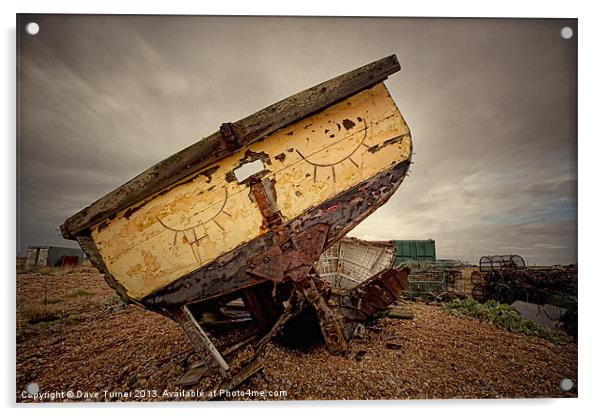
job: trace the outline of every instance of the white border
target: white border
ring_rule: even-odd
[[[599,125],[602,93],[600,79],[602,73],[601,54],[601,16],[593,2],[555,1],[532,2],[509,0],[496,2],[444,1],[387,2],[376,0],[365,2],[305,0],[300,2],[266,1],[220,1],[207,4],[191,1],[81,1],[24,1],[2,2],[3,41],[2,46],[2,79],[4,96],[1,102],[2,125],[5,129],[2,153],[4,157],[1,194],[7,202],[0,205],[5,223],[0,257],[4,266],[2,299],[5,306],[3,318],[5,340],[2,344],[2,370],[0,389],[3,405],[14,411],[15,360],[14,343],[15,330],[14,315],[15,199],[15,13],[107,13],[130,14],[181,14],[302,15],[483,17],[542,17],[579,18],[579,226],[580,309],[579,372],[579,399],[551,400],[502,400],[379,402],[322,402],[252,403],[237,404],[225,403],[197,405],[193,408],[178,406],[178,414],[218,413],[223,414],[306,414],[321,411],[332,413],[342,406],[344,412],[367,414],[375,406],[378,412],[394,414],[430,411],[448,414],[504,414],[520,411],[543,412],[547,415],[591,412],[596,406],[600,376],[600,358],[602,354],[599,331],[602,311],[597,308],[601,298],[602,263],[598,246],[601,235],[598,216],[601,211],[599,161],[601,135]],[[109,410],[129,413],[143,411],[147,414],[165,414],[172,405],[163,404],[158,406],[128,406],[124,409],[102,406],[86,407],[85,412],[104,414]],[[67,409],[40,405],[39,410],[45,414],[81,413],[82,409],[70,405]],[[37,408],[23,408],[28,413]]]

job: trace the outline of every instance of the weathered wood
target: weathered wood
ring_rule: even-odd
[[[211,371],[215,369],[215,364],[208,355],[206,358],[201,361],[192,364],[183,376],[177,382],[178,385],[187,386],[196,384],[203,377]],[[253,333],[248,336],[235,343],[235,344],[228,347],[221,353],[224,358],[226,358],[250,343],[256,340],[257,337],[257,333]]]
[[[75,239],[76,235],[93,225],[102,221],[119,211],[163,189],[185,177],[236,151],[236,146],[245,146],[264,137],[289,124],[308,116],[374,85],[384,80],[390,75],[398,71],[400,67],[394,54],[320,84],[274,104],[250,116],[222,128],[217,132],[160,162],[68,219],[60,228],[65,239]],[[236,137],[233,145],[232,132]]]
[[[200,355],[204,355],[211,356],[220,370],[222,375],[226,375],[230,368],[226,361],[211,341],[209,337],[202,329],[199,324],[186,305],[180,307],[172,310],[172,315],[175,321],[179,323],[188,337],[193,346]]]
[[[251,377],[259,371],[263,369],[264,365],[264,360],[256,359],[247,364],[238,371],[232,378],[226,379],[222,382],[217,390],[221,393],[223,391],[228,391],[233,390],[245,381]],[[221,399],[221,395],[217,395],[210,398],[213,400]]]
[[[269,330],[273,325],[275,321],[273,317],[281,315],[281,311],[275,303],[271,292],[274,283],[269,282],[265,282],[264,284],[254,286],[249,288],[243,289],[243,301],[257,326],[261,330]]]
[[[387,315],[388,317],[396,319],[413,319],[414,315],[412,309],[409,307],[393,306],[389,306],[388,308]]]
[[[95,242],[91,237],[84,235],[77,235],[77,241],[84,252],[92,264],[102,273],[105,280],[110,287],[117,292],[121,299],[127,302],[132,302],[131,298],[127,295],[127,291],[125,289],[109,272],[99,252]]]
[[[265,281],[248,273],[240,273],[247,268],[249,260],[272,247],[276,238],[270,231],[204,267],[174,282],[142,299],[143,304],[151,308],[169,307],[188,302],[211,299],[242,288],[249,287]],[[317,207],[308,211],[285,226],[285,233],[298,233],[320,223],[327,223],[331,225],[325,246],[327,248],[345,235],[359,222],[368,216],[391,197],[401,184],[410,165],[410,160],[406,160],[344,192],[329,202],[327,207]]]
[[[136,203],[89,229],[109,272],[126,288],[129,297],[139,299],[248,243],[268,230],[273,230],[279,237],[278,247],[286,236],[276,230],[313,207],[320,206],[343,191],[412,156],[410,130],[382,82],[372,87],[275,132],[260,142],[254,143],[167,188],[151,198]],[[233,171],[256,161],[260,162],[261,170],[245,180],[237,180]],[[257,272],[258,277],[267,277]]]

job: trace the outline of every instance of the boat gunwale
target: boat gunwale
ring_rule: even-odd
[[[118,212],[202,169],[250,144],[259,140],[292,123],[323,110],[332,105],[386,80],[388,76],[400,70],[400,65],[395,55],[390,55],[324,82],[280,101],[234,123],[225,123],[220,130],[165,159],[109,193],[69,218],[60,227],[64,238],[73,240],[79,235],[88,235],[91,227],[105,220],[110,219]],[[235,137],[226,137],[233,132]],[[232,146],[233,139],[237,147]]]

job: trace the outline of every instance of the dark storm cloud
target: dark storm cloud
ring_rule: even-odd
[[[411,173],[393,199],[353,231],[354,236],[375,239],[436,238],[439,256],[475,260],[482,254],[517,252],[535,264],[576,262],[576,40],[563,40],[558,33],[565,24],[575,27],[575,21],[545,20],[267,18],[56,16],[34,16],[41,29],[37,37],[25,36],[21,48],[20,211],[21,216],[19,248],[40,243],[64,244],[57,230],[65,218],[163,158],[215,131],[222,122],[235,120],[326,79],[395,52],[403,68],[386,83],[412,130],[415,153]]]

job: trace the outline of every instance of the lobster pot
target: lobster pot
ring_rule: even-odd
[[[392,244],[385,242],[369,242],[354,238],[344,238],[335,244],[323,253],[315,266],[322,278],[330,282],[333,287],[341,289],[348,289],[354,287],[382,271],[393,266],[395,258],[395,250]]]

